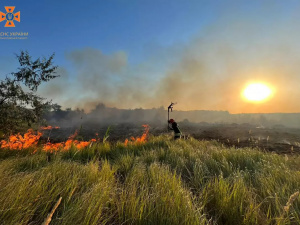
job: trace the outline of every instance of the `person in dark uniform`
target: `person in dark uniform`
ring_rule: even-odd
[[[181,137],[181,132],[178,126],[178,124],[173,120],[175,119],[171,119],[167,122],[169,122],[169,128],[174,131],[174,140],[182,138]]]

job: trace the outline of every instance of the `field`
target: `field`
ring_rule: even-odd
[[[180,129],[187,138],[192,137],[198,140],[215,140],[229,147],[248,147],[253,148],[258,147],[263,150],[284,154],[300,154],[300,128],[291,128],[278,125],[271,127],[265,127],[257,125],[247,124],[223,124],[199,123],[179,122]],[[123,141],[131,136],[138,136],[143,132],[143,128],[140,123],[128,123],[112,124],[114,125],[94,122],[95,123],[85,123],[75,126],[65,127],[58,124],[61,128],[50,132],[46,132],[44,136],[45,140],[49,138],[54,142],[64,141],[77,129],[81,126],[80,134],[84,140],[90,139],[95,137],[95,133],[99,133],[100,137],[105,135],[108,127],[110,127],[109,132],[109,140],[112,142]],[[167,130],[166,124],[156,123],[150,123],[150,134],[157,136],[161,135],[169,134],[173,132]]]
[[[235,146],[229,147],[218,141],[197,140],[193,138],[186,140],[173,141],[171,135],[162,135],[154,136],[150,135],[144,142],[105,141],[99,140],[79,150],[73,145],[67,150],[59,150],[55,152],[43,151],[41,146],[18,150],[0,149],[0,218],[1,224],[42,224],[61,197],[61,202],[55,210],[50,224],[221,224],[300,224],[300,202],[299,197],[300,171],[300,158],[298,154],[278,154],[251,147],[238,148]]]

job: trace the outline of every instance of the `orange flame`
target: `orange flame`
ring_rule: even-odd
[[[23,136],[19,133],[15,135],[11,135],[8,140],[2,140],[0,143],[0,148],[7,148],[11,150],[17,150],[26,149],[30,147],[35,147],[37,144],[40,138],[43,134],[40,132],[35,133],[31,128]],[[82,141],[74,140],[78,134],[77,129],[74,134],[70,136],[66,142],[58,143],[51,143],[49,142],[43,145],[43,151],[50,152],[56,152],[60,150],[69,150],[73,144],[77,149],[82,149],[86,147],[90,146],[95,142],[100,141],[100,138],[98,138],[98,134],[96,134],[97,137],[92,139],[89,141]],[[145,143],[149,132],[149,125],[142,125],[145,129],[141,137],[131,137],[130,140],[126,139],[124,143],[125,147],[129,144],[136,144]],[[59,127],[53,127],[50,126],[46,127],[41,127],[42,130],[59,129]],[[37,152],[36,149],[33,153]]]
[[[44,130],[49,130],[56,129],[60,129],[60,127],[56,126],[55,127],[49,126],[45,127],[42,127],[39,129]]]
[[[51,154],[54,150],[55,152],[63,148],[63,143],[53,143],[53,144],[49,142],[47,143],[43,146],[43,150],[47,152],[51,152]]]
[[[1,143],[1,148],[8,148],[12,150],[19,150],[28,148],[34,146],[36,146],[38,141],[42,135],[43,134],[39,132],[38,131],[36,135],[32,129],[29,129],[23,136],[18,133],[17,135],[12,135],[10,136],[8,141],[2,140]]]
[[[126,139],[124,143],[125,147],[126,146],[130,143],[131,144],[138,144],[145,143],[149,132],[150,127],[148,126],[150,125],[141,125],[145,128],[144,132],[141,137],[130,137],[131,140]]]
[[[88,146],[93,142],[94,142],[95,139],[93,139],[89,141],[82,141],[74,140],[78,134],[78,130],[76,130],[74,134],[70,136],[66,142],[65,143],[64,150],[69,150],[73,144],[76,148],[81,149],[82,149]]]
[[[0,143],[0,147],[3,148],[7,148],[11,150],[18,150],[25,149],[27,148],[36,146],[42,134],[43,133],[39,132],[38,131],[36,135],[33,130],[29,129],[23,136],[18,133],[17,135],[12,135],[10,136],[8,141],[2,140]],[[47,142],[47,143],[43,145],[43,151],[50,152],[56,152],[63,149],[64,150],[69,150],[73,144],[77,149],[82,149],[90,145],[98,140],[100,140],[94,138],[89,141],[82,141],[74,140],[78,134],[78,132],[76,129],[75,133],[70,136],[66,142],[58,143],[53,143]],[[51,126],[45,128],[42,130],[49,130],[47,129]],[[33,154],[38,151],[36,149],[33,153]],[[59,128],[54,128],[57,129]]]

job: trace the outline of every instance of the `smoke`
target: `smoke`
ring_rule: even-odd
[[[62,70],[64,76],[57,79],[56,83],[43,90],[42,94],[51,98],[66,107],[79,107],[89,111],[101,102],[110,107],[127,108],[149,108],[166,106],[172,101],[178,102],[177,109],[186,110],[204,109],[211,110],[227,110],[232,113],[300,112],[299,90],[300,74],[300,20],[298,12],[299,7],[290,12],[286,12],[281,6],[271,2],[266,2],[258,8],[248,13],[240,10],[240,6],[235,3],[235,7],[225,9],[216,21],[204,28],[188,42],[166,47],[158,45],[154,46],[146,59],[139,64],[129,63],[129,53],[121,51],[110,54],[104,54],[101,50],[90,48],[85,48],[68,52],[66,58],[74,68],[74,74],[70,75],[66,70]],[[263,82],[274,88],[274,94],[270,100],[260,104],[247,103],[240,95],[247,84],[252,82]]]
[[[57,74],[61,75],[60,76],[60,77],[53,80],[51,80],[51,82],[46,83],[42,83],[40,88],[39,89],[41,92],[43,96],[48,97],[50,96],[51,98],[58,99],[67,99],[67,97],[66,95],[69,90],[69,81],[68,83],[69,78],[69,74],[67,70],[61,67],[60,66],[57,70]]]

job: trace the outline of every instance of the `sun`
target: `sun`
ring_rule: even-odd
[[[262,83],[251,83],[245,88],[243,92],[243,96],[249,101],[256,102],[260,102],[264,100],[266,100],[271,96],[272,92],[271,88],[266,85]]]

